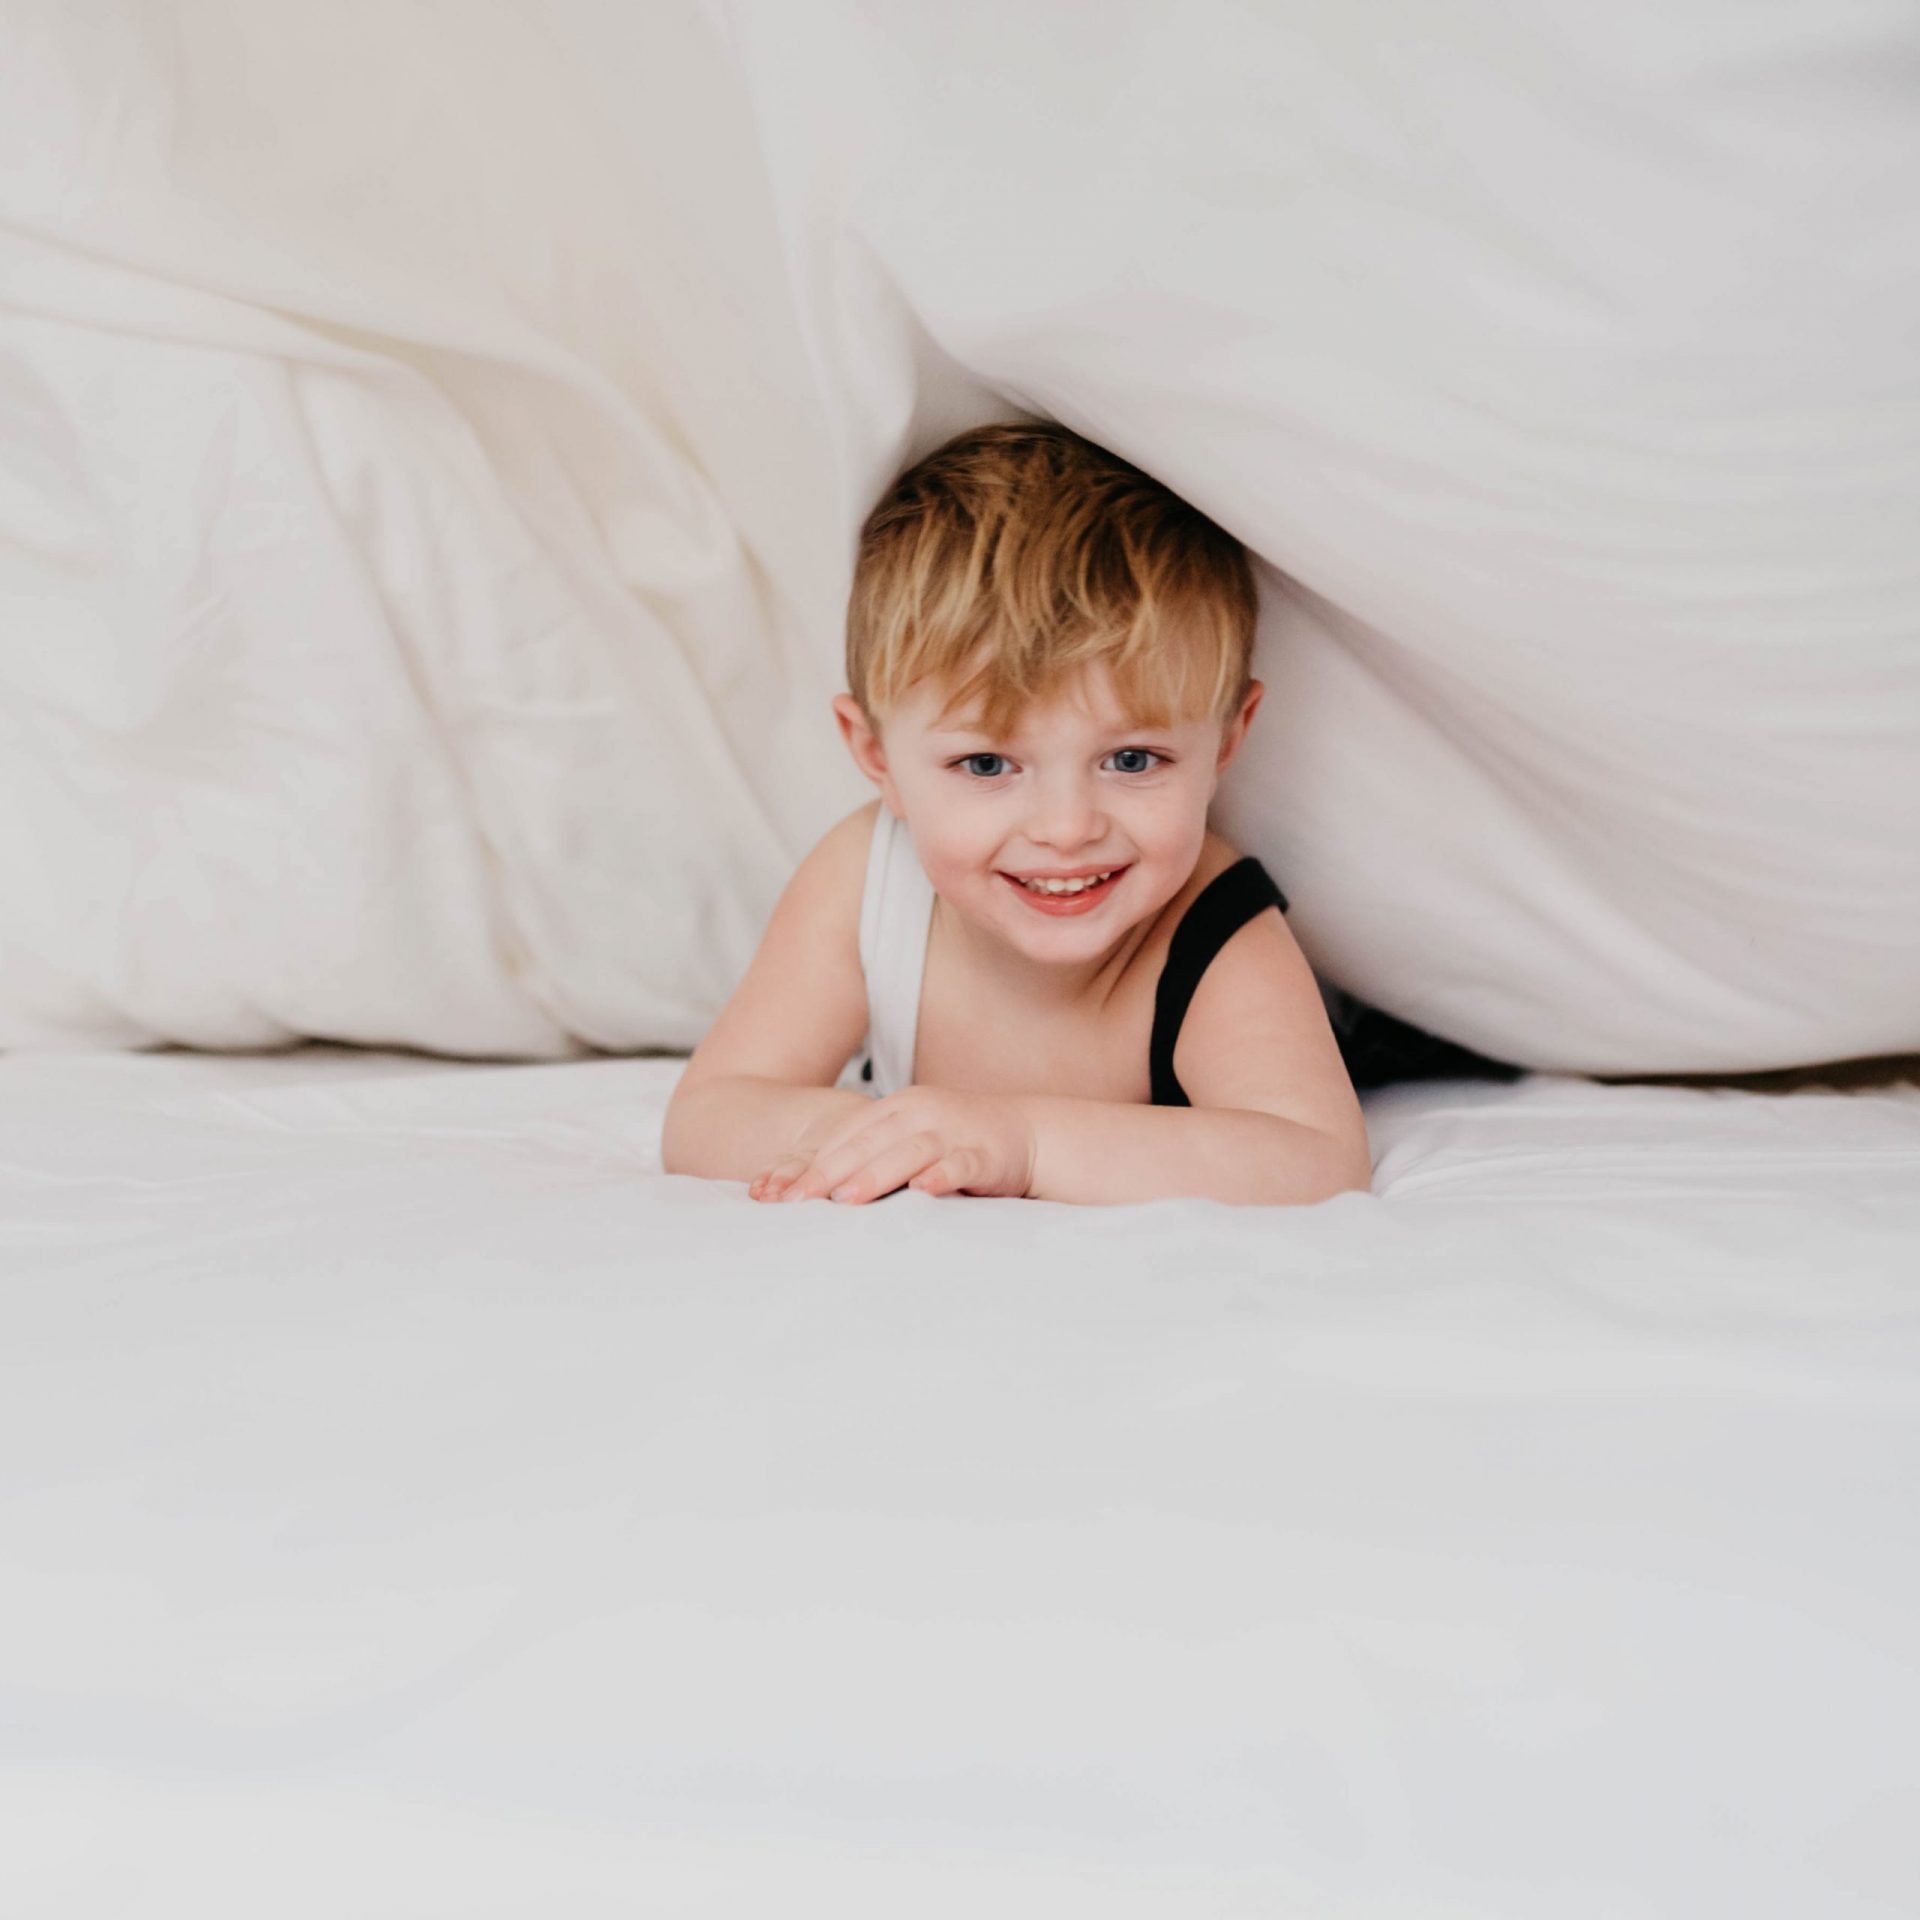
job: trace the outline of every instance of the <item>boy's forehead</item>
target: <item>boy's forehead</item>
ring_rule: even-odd
[[[1100,708],[1091,710],[1076,704],[1057,703],[1049,706],[1032,705],[1016,713],[1004,731],[1009,738],[1066,728],[1078,723],[1099,730],[1124,729],[1139,724],[1135,718],[1117,709]],[[928,724],[928,733],[942,736],[973,736],[988,732],[983,715],[977,711],[943,716]]]
[[[1124,728],[1140,724],[1138,719],[1115,694],[1109,674],[1098,666],[1082,669],[1044,700],[1033,702],[1015,712],[1007,732],[1010,736],[1079,722],[1099,729]],[[958,685],[920,688],[926,731],[945,736],[985,732],[983,708],[976,703],[960,709],[952,706]]]
[[[1083,729],[1096,733],[1115,733],[1148,728],[1148,722],[1115,700],[1063,699],[1033,704],[1017,711],[998,737],[1020,739],[1042,734]],[[927,708],[922,727],[929,737],[979,737],[989,732],[981,711],[941,712],[936,701]],[[1176,716],[1165,724],[1176,728],[1196,724],[1206,716]]]

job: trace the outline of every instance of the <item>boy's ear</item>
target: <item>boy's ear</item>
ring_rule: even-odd
[[[876,785],[891,810],[898,816],[903,813],[891,779],[882,742],[859,705],[849,693],[833,696],[832,709],[849,752],[860,771]]]
[[[1237,712],[1224,729],[1221,746],[1216,765],[1216,775],[1223,772],[1240,748],[1252,718],[1264,695],[1264,683],[1256,679],[1250,682],[1246,696]]]

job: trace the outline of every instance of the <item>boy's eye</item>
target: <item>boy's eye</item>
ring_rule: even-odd
[[[1114,759],[1119,760],[1134,759],[1141,762],[1161,760],[1162,756],[1152,750],[1132,747],[1115,750]],[[1118,770],[1124,773],[1140,773],[1152,770],[1145,764],[1122,765]]]
[[[995,778],[1005,765],[1005,757],[994,753],[979,753],[968,756],[959,763],[963,768],[981,779]],[[982,771],[975,764],[979,762],[990,762],[999,764],[991,766]]]

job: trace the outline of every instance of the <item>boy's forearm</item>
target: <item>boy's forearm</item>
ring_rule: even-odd
[[[1236,1204],[1310,1204],[1347,1190],[1367,1191],[1371,1171],[1362,1152],[1329,1134],[1259,1111],[1137,1105],[1052,1096],[1032,1096],[1025,1101],[1035,1133],[1035,1171],[1029,1197],[1086,1204],[1121,1204],[1173,1197],[1203,1197]]]
[[[662,1170],[711,1178],[751,1181],[785,1153],[809,1150],[849,1113],[872,1104],[868,1096],[850,1089],[800,1086],[756,1076],[720,1075],[676,1091],[669,1105],[662,1134]]]

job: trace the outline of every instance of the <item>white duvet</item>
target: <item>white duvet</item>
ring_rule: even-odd
[[[1274,870],[1322,975],[1454,1038],[1536,1066],[1591,1071],[1746,1069],[1920,1047],[1920,401],[1912,349],[1920,313],[1920,24],[1904,0],[1333,7],[791,4],[450,7],[413,0],[13,0],[0,18],[0,1047],[276,1044],[295,1035],[499,1056],[694,1044],[742,971],[780,884],[819,831],[865,793],[829,725],[852,531],[889,472],[954,428],[1026,408],[1055,414],[1153,469],[1248,541],[1263,560],[1265,708],[1222,797],[1219,823]]]
[[[0,1068],[0,1904],[19,1920],[475,1920],[481,1916],[1192,1916],[1194,1920],[1891,1920],[1920,1906],[1920,1292],[1920,1088],[1776,1097],[1535,1077],[1511,1087],[1440,1083],[1375,1098],[1376,1194],[1278,1211],[1175,1201],[1115,1210],[903,1194],[866,1208],[753,1206],[741,1186],[658,1174],[657,1131],[677,1060],[496,1068],[309,1051],[278,1058],[16,1056]]]

